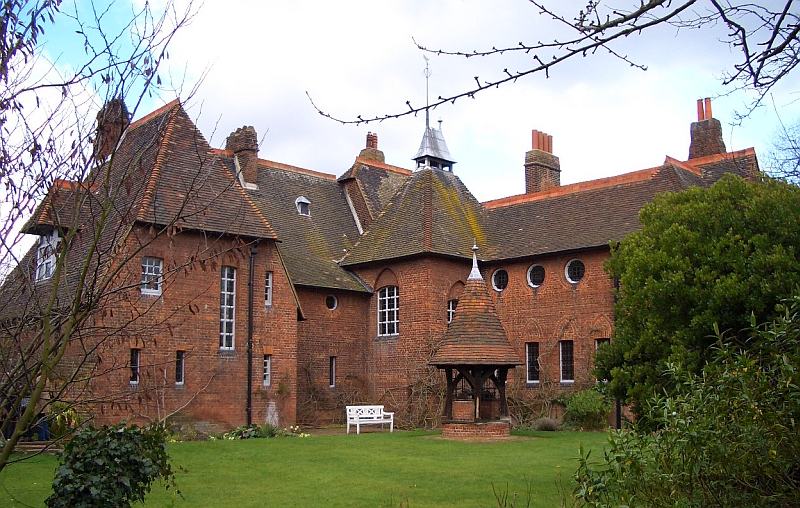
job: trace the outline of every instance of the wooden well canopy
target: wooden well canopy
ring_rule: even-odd
[[[473,247],[473,266],[452,320],[441,344],[429,362],[429,364],[445,371],[447,382],[447,393],[443,415],[447,419],[453,419],[453,403],[457,388],[464,379],[472,389],[474,404],[473,419],[480,420],[480,404],[482,387],[489,381],[493,383],[499,395],[499,416],[506,416],[508,412],[505,390],[508,370],[523,363],[513,348],[503,327],[485,282],[478,269],[476,254],[477,247]]]

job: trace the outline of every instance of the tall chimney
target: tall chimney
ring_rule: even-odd
[[[257,135],[253,126],[244,126],[229,135],[226,141],[226,150],[234,152],[243,181],[247,183],[256,184],[258,171],[258,148]]]
[[[532,150],[526,153],[525,160],[526,193],[533,193],[560,186],[560,159],[552,154],[552,136],[546,134],[537,130],[532,130]]]
[[[689,160],[710,155],[723,154],[727,152],[722,135],[721,123],[712,117],[711,102],[711,98],[697,99],[697,108],[698,118],[697,122],[692,123],[690,129],[691,140],[689,154]]]
[[[113,153],[123,133],[130,123],[130,116],[122,98],[109,100],[98,113],[96,117],[97,123],[93,155],[96,160],[103,161]]]
[[[368,132],[366,139],[366,148],[361,150],[358,157],[364,159],[371,160],[382,163],[385,163],[385,157],[382,151],[378,150],[378,137],[377,133]]]

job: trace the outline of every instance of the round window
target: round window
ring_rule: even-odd
[[[531,287],[536,288],[542,285],[545,279],[545,270],[543,266],[539,265],[532,265],[528,270],[527,277],[528,283]]]
[[[503,291],[507,287],[508,283],[508,275],[506,270],[500,269],[494,272],[492,276],[492,282],[493,288],[497,291]]]
[[[583,262],[577,259],[574,259],[567,263],[565,270],[565,274],[567,281],[574,284],[579,282],[583,278],[585,274],[585,266]]]
[[[335,297],[337,296],[329,295],[326,298],[325,303],[326,301],[326,307],[331,311],[335,310],[338,306],[338,299]]]

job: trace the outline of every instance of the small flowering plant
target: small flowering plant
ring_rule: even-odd
[[[257,425],[252,424],[238,427],[227,432],[222,435],[222,439],[229,440],[234,440],[258,438],[285,437],[310,437],[311,434],[303,433],[299,426],[291,426],[284,429],[280,429],[270,424]]]

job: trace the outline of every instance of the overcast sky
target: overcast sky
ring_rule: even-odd
[[[223,147],[226,135],[242,125],[253,125],[262,140],[259,157],[339,176],[348,169],[365,142],[367,131],[376,132],[387,163],[411,169],[423,133],[424,115],[359,126],[342,126],[316,113],[305,92],[327,113],[348,119],[403,112],[407,100],[416,106],[425,104],[424,58],[411,39],[430,48],[471,51],[563,36],[563,30],[524,0],[260,0],[207,0],[170,48],[172,75],[185,78],[182,95],[190,114],[213,146]],[[661,165],[667,155],[683,160],[688,156],[690,123],[696,120],[696,99],[713,96],[713,115],[722,122],[727,149],[754,147],[764,159],[778,121],[771,101],[738,127],[731,126],[735,111],[744,109],[750,98],[741,92],[722,97],[721,73],[734,59],[728,48],[717,41],[725,34],[721,28],[690,32],[664,27],[625,41],[617,50],[649,68],[644,72],[603,54],[578,59],[554,68],[549,78],[538,74],[431,111],[432,123],[439,120],[458,175],[481,202],[524,192],[523,156],[531,147],[532,128],[552,134],[554,153],[561,158],[562,185]],[[523,55],[507,59],[430,56],[430,96],[459,93],[474,84],[474,75],[486,80],[498,78],[504,70],[523,70],[531,60]],[[797,80],[775,90],[774,100],[785,123],[800,119]],[[553,1],[553,5],[573,15],[586,1]],[[206,74],[192,97],[187,92]],[[630,4],[631,0],[616,0],[616,4]],[[161,104],[175,97],[163,96]]]

